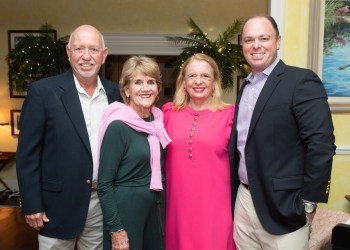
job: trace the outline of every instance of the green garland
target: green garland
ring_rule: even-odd
[[[207,36],[198,26],[193,20],[193,19],[189,17],[188,24],[192,31],[185,37],[167,37],[168,40],[173,41],[177,45],[188,45],[182,48],[182,52],[173,64],[174,71],[173,72],[174,76],[177,76],[181,68],[183,63],[187,58],[196,53],[203,53],[212,57],[217,63],[222,76],[222,88],[225,90],[232,90],[234,86],[234,71],[241,75],[246,76],[247,74],[248,68],[242,52],[242,47],[240,44],[232,43],[232,40],[237,38],[241,28],[242,23],[242,19],[237,19],[214,41],[209,40]]]
[[[35,36],[31,33],[26,33],[24,37],[19,41],[15,48],[10,51],[7,57],[9,68],[9,76],[10,84],[16,84],[16,91],[26,91],[30,83],[36,80],[43,78],[60,74],[69,68],[69,63],[66,51],[66,45],[69,38],[68,36],[63,37],[55,41],[49,33],[41,33],[40,36]],[[43,25],[40,30],[45,31],[53,30],[50,25]]]

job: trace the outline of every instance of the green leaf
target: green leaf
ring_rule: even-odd
[[[242,19],[236,19],[223,33],[219,35],[217,39],[213,41],[209,40],[207,36],[199,26],[195,22],[192,18],[189,18],[187,23],[191,31],[184,37],[167,37],[168,40],[173,42],[177,46],[182,45],[182,51],[173,64],[173,76],[176,77],[179,73],[183,62],[189,57],[196,53],[203,53],[212,57],[217,63],[222,76],[222,88],[229,91],[233,89],[234,85],[234,74],[235,72],[246,77],[247,73],[247,64],[244,58],[241,45],[235,43],[233,40],[236,39],[240,31],[242,23]]]
[[[10,84],[14,84],[16,86],[16,90],[21,91],[25,91],[30,83],[39,79],[60,74],[67,70],[69,67],[68,57],[66,53],[66,47],[69,37],[67,36],[60,38],[56,41],[47,33],[43,32],[40,36],[35,36],[31,33],[28,33],[17,43],[15,48],[8,53],[7,58],[9,69],[8,75]],[[44,24],[40,30],[53,30],[52,26],[48,24]]]

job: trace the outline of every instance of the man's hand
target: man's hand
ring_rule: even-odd
[[[29,215],[25,215],[25,219],[27,224],[31,227],[32,227],[38,231],[42,228],[44,227],[44,222],[49,222],[49,220],[46,216],[45,212],[42,212],[38,213]]]
[[[128,237],[127,232],[124,230],[120,231],[119,231],[111,233],[112,243],[112,250],[128,250],[130,249]]]
[[[307,224],[309,224],[311,227],[312,223],[312,222],[316,213],[316,211],[313,213],[306,213],[306,216]]]
[[[316,213],[316,211],[312,213],[306,213],[306,220],[309,227],[309,240],[312,232],[312,222]]]

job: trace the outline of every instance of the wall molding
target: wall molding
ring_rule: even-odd
[[[284,39],[285,13],[285,0],[270,0],[269,3],[269,11],[270,15],[274,18],[278,26],[279,32],[282,39]],[[280,44],[280,48],[278,51],[278,57],[282,59],[283,59],[284,43],[285,42],[281,42]]]
[[[350,155],[350,146],[337,146],[336,153],[338,155]]]
[[[308,68],[314,71],[320,76],[322,76],[322,63],[323,45],[323,41],[324,29],[323,31],[324,23],[324,14],[325,2],[317,0],[311,0],[310,3],[309,26],[309,30],[308,55]]]
[[[169,36],[186,36],[182,34],[156,34],[136,33],[138,34],[130,33],[103,33],[105,43],[110,55],[179,55],[182,51],[182,47],[174,46],[176,45],[165,37]]]

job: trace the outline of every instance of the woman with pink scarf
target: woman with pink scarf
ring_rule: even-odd
[[[154,106],[160,90],[161,78],[159,67],[155,60],[142,56],[133,56],[126,61],[123,67],[119,86],[125,104],[117,102],[110,104],[104,111],[100,127],[99,141],[100,153],[100,161],[98,177],[98,192],[103,213],[104,229],[103,249],[118,249],[151,250],[164,249],[164,224],[163,226],[165,199],[163,177],[161,166],[163,165],[165,148],[171,141],[164,128],[162,111]]]

